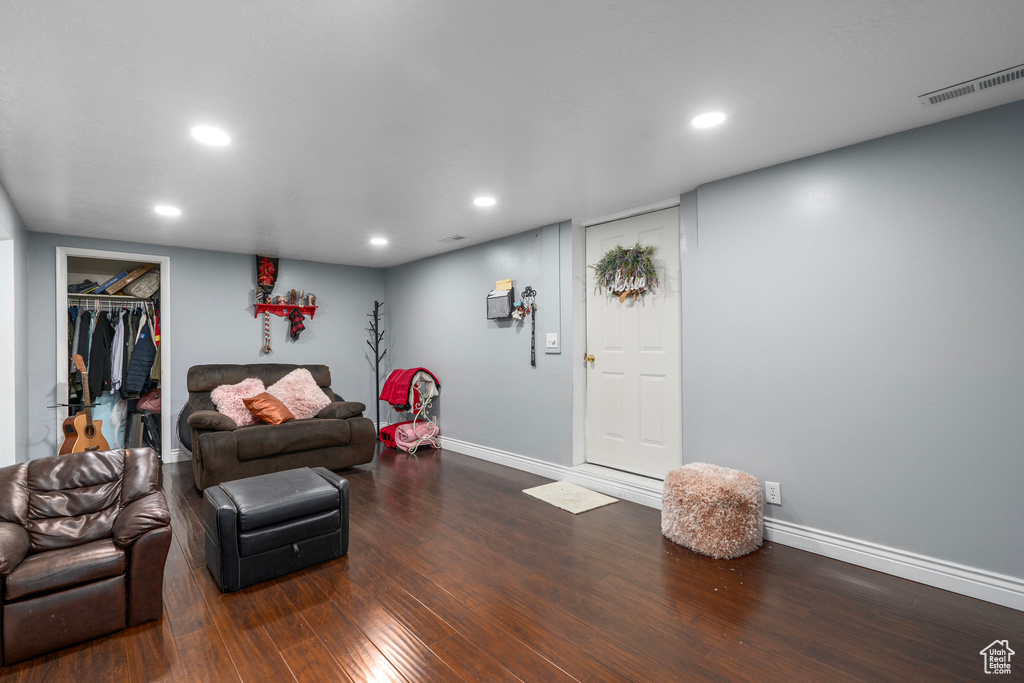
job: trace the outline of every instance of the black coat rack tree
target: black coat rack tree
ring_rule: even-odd
[[[531,316],[531,366],[536,368],[535,335],[536,305],[536,300],[537,292],[531,286],[527,286],[522,293],[522,302],[529,308]]]
[[[380,421],[380,403],[379,399],[380,393],[380,362],[386,354],[386,348],[382,353],[380,350],[380,343],[384,336],[384,332],[380,328],[380,319],[379,312],[382,302],[375,301],[373,312],[367,314],[371,319],[369,330],[373,341],[367,340],[366,343],[374,353],[375,386],[376,424],[376,429],[379,437]]]

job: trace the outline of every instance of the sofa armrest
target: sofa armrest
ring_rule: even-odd
[[[317,418],[338,419],[346,419],[361,415],[366,409],[365,404],[358,402],[334,401],[317,414]]]
[[[164,494],[160,491],[141,497],[129,504],[118,514],[113,526],[113,535],[115,543],[121,547],[129,546],[145,533],[157,529],[169,526],[170,522],[169,512]]]
[[[29,535],[25,528],[17,524],[5,522],[0,522],[0,576],[7,576],[17,567],[24,558],[29,548]]]
[[[188,425],[193,429],[221,431],[233,431],[239,427],[230,417],[216,411],[208,410],[204,410],[190,414],[187,420]]]

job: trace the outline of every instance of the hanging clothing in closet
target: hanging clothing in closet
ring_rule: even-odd
[[[114,335],[114,329],[110,323],[106,311],[100,311],[97,318],[90,351],[89,373],[89,388],[92,396],[97,398],[102,394],[111,390],[111,346]]]
[[[157,350],[153,340],[152,330],[147,317],[144,313],[140,320],[138,334],[123,381],[123,387],[122,396],[125,391],[136,395],[141,393],[150,381],[151,374],[156,356]]]
[[[80,411],[84,400],[81,374],[77,372],[73,359],[76,354],[81,355],[87,367],[94,419],[103,419],[103,434],[112,449],[142,445],[141,429],[137,444],[129,443],[128,426],[134,421],[138,422],[144,414],[135,413],[135,400],[152,388],[159,386],[160,370],[155,326],[158,313],[150,301],[128,303],[79,299],[81,305],[68,305],[68,352],[69,372],[68,401],[72,413]]]
[[[111,383],[110,387],[112,392],[117,392],[122,384],[125,325],[124,321],[127,311],[123,310],[116,315],[116,322],[114,326],[114,334],[111,349]]]

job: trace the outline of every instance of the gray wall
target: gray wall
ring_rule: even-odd
[[[25,452],[28,429],[27,401],[28,377],[28,306],[26,302],[28,241],[25,227],[3,186],[0,184],[0,221],[6,232],[0,264],[0,339],[4,339],[4,357],[0,359],[3,370],[0,374],[4,384],[0,389],[10,398],[0,404],[0,427],[5,433],[0,444],[0,465],[12,463]]]
[[[844,535],[1017,576],[1024,575],[1019,523],[1024,517],[1024,343],[1024,103],[1018,103],[699,187],[696,194],[699,249],[683,255],[684,461],[707,461],[747,470],[762,480],[780,481],[784,506],[767,506],[767,515]]]
[[[188,368],[195,364],[272,362],[293,363],[322,363],[330,366],[334,390],[348,399],[371,404],[373,396],[373,376],[364,341],[366,313],[372,310],[374,299],[383,299],[383,270],[283,259],[275,294],[299,288],[317,294],[320,308],[315,318],[305,320],[306,328],[297,342],[287,341],[288,319],[272,316],[272,355],[262,356],[262,319],[253,318],[252,305],[255,288],[254,256],[82,238],[35,232],[29,234],[31,271],[29,278],[31,310],[40,312],[29,319],[30,337],[37,341],[30,350],[29,433],[29,459],[51,454],[57,439],[54,412],[44,407],[54,403],[55,364],[53,303],[55,294],[55,246],[66,246],[171,256],[172,396],[163,403],[176,414],[188,399],[185,381]]]
[[[563,465],[572,464],[572,390],[570,354],[567,349],[571,327],[571,272],[570,223],[564,222],[385,270],[389,369],[424,366],[436,374],[443,386],[439,403],[441,435]],[[485,297],[499,279],[514,278],[517,298],[527,284],[538,290],[537,367],[530,367],[530,320],[521,325],[485,319]],[[545,333],[560,328],[563,337],[561,354],[544,353]],[[389,407],[382,403],[382,420]]]

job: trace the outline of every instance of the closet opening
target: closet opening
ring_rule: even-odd
[[[99,431],[102,441],[91,440],[88,444],[104,443],[111,449],[152,446],[165,462],[178,460],[181,452],[176,450],[171,416],[170,299],[170,257],[163,256],[65,247],[56,247],[56,368],[57,438],[54,453],[67,451],[66,439],[78,439],[73,427],[64,426],[66,420],[84,410],[86,389],[89,393],[91,419],[102,422]],[[75,356],[80,356],[87,375],[77,370]],[[88,377],[88,387],[82,384],[83,375]]]

